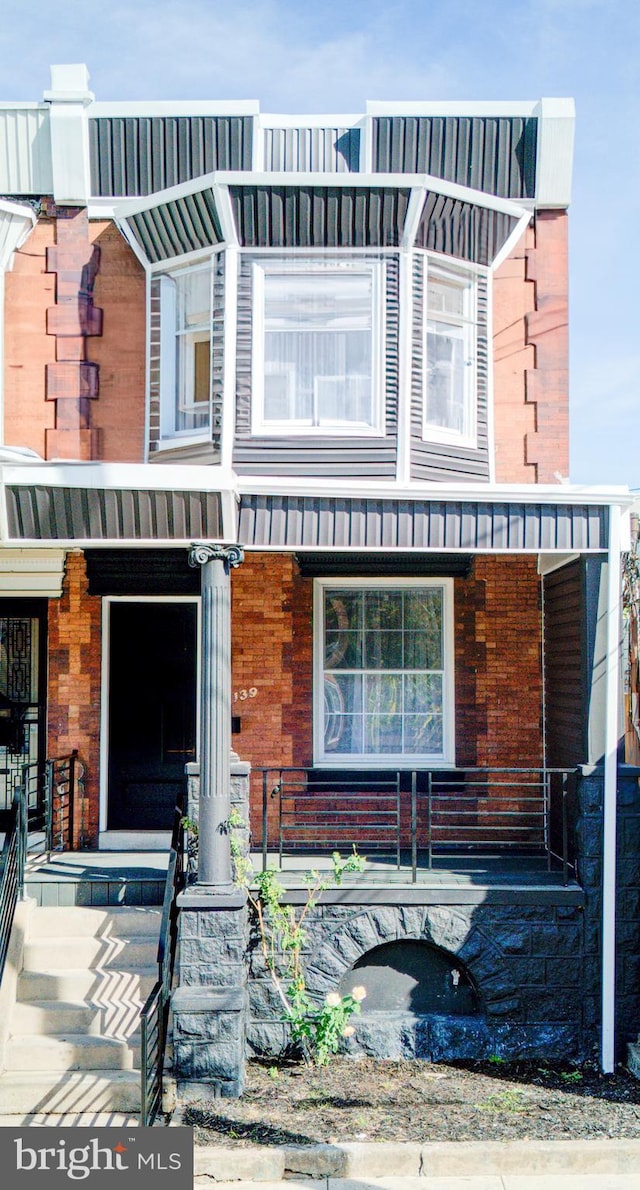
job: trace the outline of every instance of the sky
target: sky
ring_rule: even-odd
[[[527,100],[547,96],[573,96],[577,106],[573,199],[570,211],[571,481],[580,484],[624,484],[640,489],[640,357],[637,230],[640,218],[640,6],[636,0],[384,0],[137,0],[124,4],[114,0],[57,0],[56,5],[26,5],[23,0],[3,0],[0,28],[0,100],[39,100],[48,87],[50,63],[86,62],[96,99],[258,99],[263,112],[361,113],[366,100]]]

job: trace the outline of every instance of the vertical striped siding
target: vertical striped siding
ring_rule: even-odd
[[[89,124],[92,193],[97,196],[144,196],[188,181],[216,170],[249,170],[252,164],[253,117],[208,117],[105,117],[90,119]]]
[[[398,396],[398,261],[396,257],[385,257],[386,291],[385,307],[386,317],[385,383],[386,433],[384,438],[302,436],[253,438],[251,432],[252,337],[252,257],[242,256],[240,268],[238,305],[236,431],[234,446],[234,467],[239,473],[357,477],[394,477],[396,468],[397,408]]]
[[[334,173],[358,171],[360,155],[360,130],[356,128],[320,127],[303,127],[292,128],[269,127],[264,129],[264,166],[265,170],[310,172],[319,171]]]
[[[230,191],[240,242],[244,247],[327,247],[332,248],[365,247],[396,247],[400,244],[410,193],[408,189],[308,186],[231,186]]]
[[[557,767],[570,766],[587,762],[587,738],[586,676],[583,642],[585,631],[585,615],[584,562],[580,559],[546,576],[543,581],[544,595],[545,698],[546,702],[547,764]]]
[[[533,198],[535,194],[537,119],[533,117],[399,117],[378,117],[373,120],[373,152],[374,170],[381,172],[427,173],[440,178],[505,198]]]
[[[47,195],[53,193],[53,183],[49,113],[48,108],[17,108],[0,110],[0,195]]]

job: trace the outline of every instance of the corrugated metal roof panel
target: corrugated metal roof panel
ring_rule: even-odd
[[[410,193],[408,188],[304,186],[231,186],[230,191],[240,243],[248,247],[396,247],[400,244]]]
[[[424,173],[505,198],[533,198],[535,194],[537,118],[471,116],[427,117],[394,116],[373,118],[373,169],[380,172]]]
[[[518,223],[516,217],[438,194],[430,191],[426,197],[424,209],[416,238],[417,246],[463,260],[485,265],[490,265]]]
[[[216,170],[243,170],[252,168],[253,119],[249,116],[141,117],[107,117],[89,119],[92,194],[99,196],[144,196],[188,181]]]
[[[12,195],[47,195],[53,192],[53,184],[49,112],[48,108],[24,107],[0,109],[0,193]]]
[[[222,236],[212,189],[204,190],[129,216],[127,221],[136,239],[149,260],[155,263],[221,242]]]
[[[539,503],[501,503],[466,501],[405,500],[286,496],[244,495],[241,500],[238,537],[241,543],[252,548],[365,549],[409,550],[415,549],[476,551],[513,550],[543,550],[569,552],[576,550],[603,550],[607,548],[607,508],[581,505],[567,506]]]
[[[6,487],[9,538],[15,540],[67,541],[76,540],[218,540],[222,533],[221,499],[218,493],[210,492],[53,487],[18,485]]]
[[[360,159],[360,128],[322,127],[302,127],[269,127],[264,129],[264,166],[265,170],[306,172],[321,171],[332,173],[358,171]]]

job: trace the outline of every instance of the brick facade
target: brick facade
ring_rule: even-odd
[[[5,443],[30,448],[44,457],[89,458],[136,462],[144,459],[146,326],[144,271],[118,230],[110,223],[89,223],[85,211],[48,205],[24,245],[15,253],[13,267],[6,275],[5,330]]]
[[[456,763],[462,766],[538,767],[542,762],[542,729],[541,631],[539,585],[535,558],[477,557],[468,578],[455,580]],[[233,711],[241,715],[241,733],[233,739],[239,755],[256,766],[309,766],[312,761],[312,612],[313,580],[301,578],[293,555],[250,554],[233,576],[233,687],[235,694],[256,686],[257,697],[237,700]],[[253,816],[259,812],[259,780],[253,776]]]
[[[568,290],[567,245],[568,219],[565,212],[538,212],[534,224],[495,274],[493,287],[494,417],[496,480],[500,483],[555,483],[569,472],[568,389]]]
[[[65,579],[61,599],[49,601],[48,749],[48,756],[66,755],[76,748],[84,768],[85,806],[76,808],[74,835],[78,843],[82,832],[85,845],[96,842],[98,834],[101,689],[101,598],[88,595],[84,556],[80,551],[67,554]]]

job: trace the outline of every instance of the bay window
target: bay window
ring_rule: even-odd
[[[470,446],[476,446],[476,362],[477,344],[476,281],[474,273],[436,265],[429,261],[427,276],[424,339],[425,370],[424,393],[424,438]]]
[[[451,602],[451,580],[396,580],[389,583],[316,579],[315,609],[316,637],[315,689],[316,693],[316,763],[410,765],[418,762],[445,763],[453,761]]]
[[[377,263],[272,261],[253,265],[254,313],[253,396],[252,432],[256,435],[278,433],[382,433],[382,397],[381,265]]]

